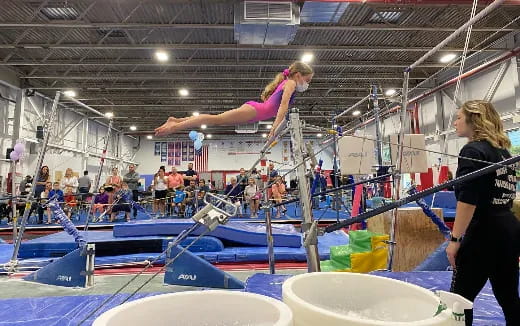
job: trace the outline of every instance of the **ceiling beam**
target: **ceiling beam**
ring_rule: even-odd
[[[106,74],[101,74],[89,75],[85,74],[77,75],[43,75],[21,76],[22,79],[48,79],[71,80],[88,80],[92,79],[99,80],[167,80],[190,81],[213,80],[211,81],[230,80],[235,80],[239,81],[250,80],[272,80],[273,76],[258,77],[230,74],[226,76],[219,75],[218,73],[208,74],[184,74],[172,73],[171,76],[146,73],[126,73],[120,74],[108,73]],[[371,80],[375,81],[382,80],[403,80],[401,74],[383,74],[375,72],[371,72],[372,77],[365,74],[348,74],[344,77],[339,77],[336,75],[320,75],[313,78],[314,81],[339,80]],[[410,79],[422,80],[427,76],[410,76]]]
[[[222,50],[245,51],[253,50],[258,51],[323,51],[323,52],[336,51],[371,52],[401,52],[405,51],[412,52],[426,52],[431,50],[431,47],[404,47],[381,45],[366,46],[356,45],[299,45],[247,45],[231,43],[229,44],[170,44],[159,43],[147,44],[88,44],[66,43],[56,44],[32,43],[12,44],[0,44],[0,49],[78,49],[101,50],[154,50],[158,49],[169,50]],[[463,48],[457,47],[446,47],[438,50],[444,52],[463,51]],[[480,51],[493,52],[511,50],[502,48],[487,48]]]
[[[138,29],[185,29],[189,30],[196,29],[211,29],[234,30],[234,24],[183,24],[173,23],[169,24],[151,23],[114,23],[110,22],[96,23],[72,22],[40,23],[1,22],[0,29],[18,29],[35,28],[54,29],[68,29],[72,28],[83,29],[117,29],[121,30]],[[298,30],[307,31],[369,31],[373,30],[382,31],[421,31],[444,32],[452,32],[458,29],[455,27],[435,27],[413,26],[398,26],[374,24],[359,26],[336,25],[332,26],[316,26],[303,24],[298,27]],[[501,29],[501,27],[489,26],[479,27],[473,28],[472,32],[493,32]],[[506,32],[517,31],[515,27],[502,30]]]
[[[115,59],[109,60],[87,60],[83,61],[75,60],[69,60],[65,61],[59,60],[41,62],[39,61],[18,61],[0,62],[0,66],[133,66],[137,65],[145,67],[148,66],[173,67],[201,67],[202,63],[206,67],[244,67],[251,68],[252,66],[273,67],[285,67],[291,62],[288,60],[281,61],[269,60],[243,60],[238,62],[235,60],[222,60],[218,61],[204,60],[183,60],[177,59],[173,62],[163,63],[151,60],[121,60],[115,63]],[[407,68],[412,62],[367,61],[366,61],[325,61],[311,64],[314,68],[319,67],[377,67],[400,68]],[[422,68],[443,68],[447,64],[435,63],[426,63],[418,66]]]

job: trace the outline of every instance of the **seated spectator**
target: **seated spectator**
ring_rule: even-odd
[[[71,218],[72,212],[76,210],[75,209],[77,206],[77,201],[74,193],[72,187],[67,187],[65,193],[64,197],[65,203],[63,211],[64,211],[69,219]]]
[[[241,199],[243,198],[243,194],[239,186],[235,177],[230,178],[230,184],[227,185],[225,189],[224,193],[230,200],[233,203],[239,208],[239,213],[242,214],[241,205]]]
[[[94,199],[94,205],[92,211],[94,218],[97,211],[100,215],[105,211],[107,204],[108,206],[108,201],[109,197],[107,192],[106,194],[104,187],[99,188],[99,194],[96,195]]]
[[[127,185],[125,190],[125,183],[122,183],[122,188],[118,185],[114,183],[114,194],[112,203],[108,203],[113,205],[110,211],[110,222],[113,222],[117,216],[118,213],[122,211],[125,212],[125,217],[127,222],[130,221],[130,211],[131,213],[130,203],[128,202],[128,198],[131,198],[131,193]]]
[[[197,189],[195,180],[190,180],[190,182],[188,186],[184,188],[184,192],[186,193],[186,197],[183,202],[184,206],[184,207],[183,211],[187,205],[194,205],[195,193],[195,192]]]
[[[200,179],[199,182],[197,190],[198,190],[197,196],[198,206],[204,206],[204,198],[206,194],[206,193],[210,192],[210,189],[208,185],[207,186],[204,179]]]
[[[258,217],[259,202],[261,194],[256,183],[254,178],[249,178],[249,182],[244,191],[244,197],[245,199],[249,204],[251,212],[251,218],[255,218]]]

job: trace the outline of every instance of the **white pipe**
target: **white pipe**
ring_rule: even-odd
[[[485,8],[471,19],[459,28],[449,36],[440,43],[425,54],[415,62],[406,69],[406,70],[410,71],[416,67],[427,59],[432,55],[445,46],[459,35],[470,26],[472,25],[488,14],[502,4],[506,0],[495,0],[494,2]]]
[[[346,114],[358,106],[366,101],[370,98],[370,95],[368,95],[362,99],[351,106],[341,113],[332,118],[334,120],[335,120],[342,116]]]

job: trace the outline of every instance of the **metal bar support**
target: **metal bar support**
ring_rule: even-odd
[[[317,228],[313,216],[311,204],[310,190],[306,173],[306,168],[304,164],[301,164],[297,167],[296,172],[298,179],[298,186],[300,198],[300,203],[303,219],[301,226],[303,234],[303,241],[307,256],[307,262],[308,272],[320,272],[320,265],[318,249],[317,245],[318,241],[317,234]],[[290,130],[293,149],[294,158],[296,162],[303,162],[304,160],[305,147],[299,115],[298,109],[294,108],[290,110],[289,118]]]

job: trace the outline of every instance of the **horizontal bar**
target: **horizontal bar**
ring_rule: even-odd
[[[331,119],[336,120],[340,117],[346,114],[357,107],[362,104],[370,98],[370,95],[368,95],[366,96],[354,104],[350,107],[345,110]]]
[[[332,232],[356,223],[359,223],[367,219],[385,212],[399,207],[403,205],[437,192],[443,189],[457,185],[464,182],[470,181],[488,173],[493,172],[505,165],[511,165],[520,162],[520,155],[504,160],[467,174],[444,183],[438,185],[401,199],[395,201],[387,205],[373,209],[373,210],[361,214],[356,217],[329,226],[325,228],[325,232]]]

